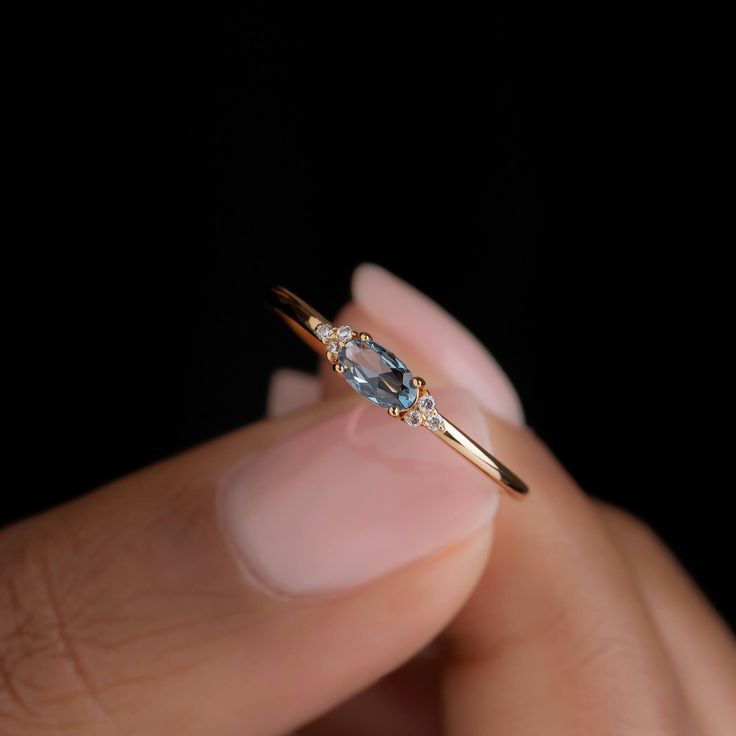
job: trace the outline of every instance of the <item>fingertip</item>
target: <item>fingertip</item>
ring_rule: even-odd
[[[271,418],[278,418],[307,408],[317,403],[321,396],[321,386],[318,378],[312,374],[289,368],[281,368],[274,371],[270,378],[267,392],[266,415]]]

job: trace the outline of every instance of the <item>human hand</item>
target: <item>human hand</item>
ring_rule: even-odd
[[[430,380],[443,410],[526,480],[533,491],[523,504],[501,503],[490,481],[424,431],[412,431],[362,402],[332,374],[314,378],[286,371],[275,375],[269,398],[270,418],[118,481],[89,496],[7,528],[0,535],[0,734],[281,734],[488,734],[725,734],[736,725],[736,656],[730,633],[654,535],[637,520],[586,497],[523,422],[515,393],[502,372],[477,342],[436,306],[377,267],[361,267],[354,280],[354,299],[339,320],[368,330]]]

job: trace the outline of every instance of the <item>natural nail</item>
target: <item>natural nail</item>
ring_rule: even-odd
[[[245,461],[223,485],[218,498],[221,527],[237,560],[248,578],[275,592],[291,596],[335,591],[360,585],[425,556],[476,531],[492,518],[499,500],[493,484],[424,428],[413,429],[366,404],[322,421],[279,442]],[[437,394],[442,409],[483,445],[490,445],[486,422],[472,395],[460,389],[449,389]]]

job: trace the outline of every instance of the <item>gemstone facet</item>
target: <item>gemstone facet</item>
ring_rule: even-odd
[[[396,355],[373,341],[357,339],[347,343],[340,351],[339,361],[344,369],[343,376],[355,391],[373,403],[387,409],[396,407],[402,410],[407,409],[415,403],[418,389],[412,385],[412,374],[406,365]]]

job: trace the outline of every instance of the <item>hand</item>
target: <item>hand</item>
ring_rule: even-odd
[[[318,379],[286,371],[275,375],[268,408],[273,417],[125,478],[69,504],[6,529],[0,535],[0,734],[279,734],[299,729],[302,734],[505,734],[586,734],[725,734],[736,725],[736,653],[728,630],[653,534],[635,519],[586,497],[523,422],[515,393],[500,369],[477,342],[438,307],[377,267],[361,267],[354,278],[354,299],[339,320],[370,331],[428,379],[443,411],[529,482],[533,493],[521,504],[499,499],[487,479],[423,430],[412,430],[361,401],[333,374]]]

